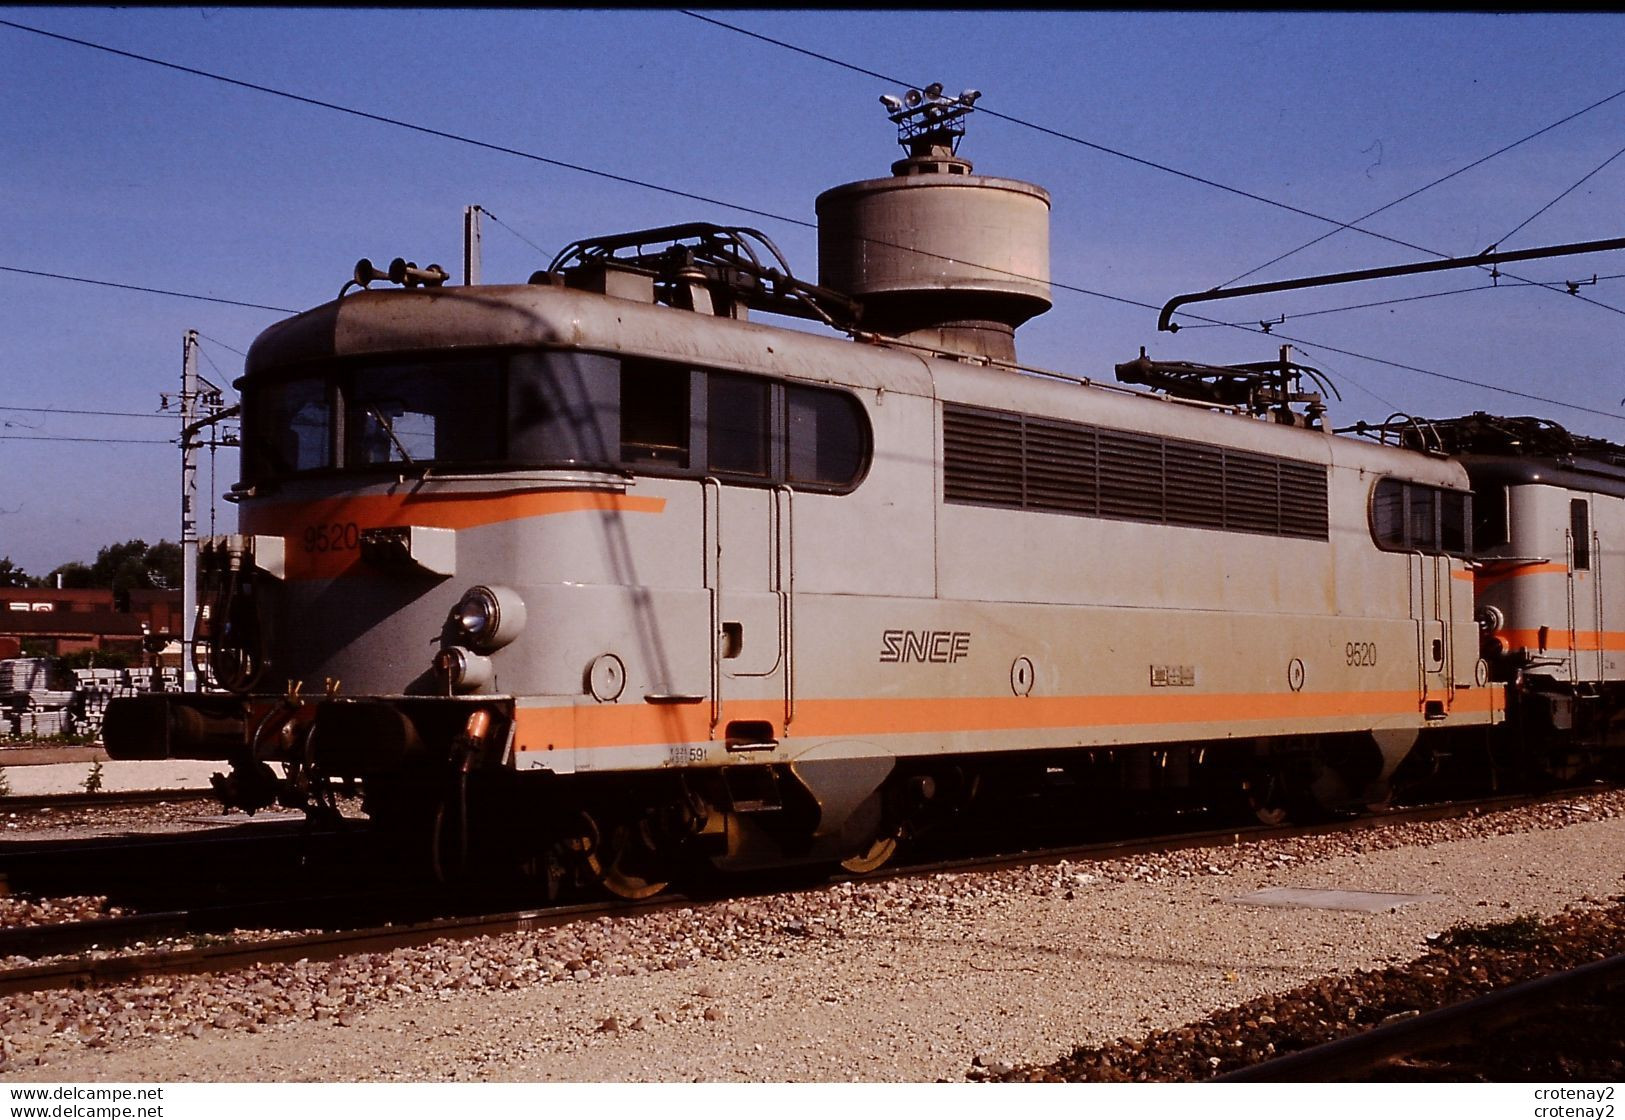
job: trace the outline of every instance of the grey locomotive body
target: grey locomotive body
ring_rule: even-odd
[[[863,863],[977,783],[990,761],[1052,754],[1103,782],[1247,783],[1265,808],[1316,785],[1334,802],[1374,798],[1421,732],[1493,723],[1503,702],[1481,670],[1466,559],[1467,476],[1456,462],[1137,393],[792,331],[603,294],[539,284],[355,294],[269,330],[251,352],[246,378],[242,535],[207,543],[215,677],[242,694],[233,796],[252,805],[262,762],[291,763],[306,783],[359,778],[381,815],[409,820],[466,775],[507,775],[502,803],[570,804],[562,823],[588,849],[664,828],[658,847],[709,835],[725,861],[820,855]],[[1377,487],[1398,486],[1434,511],[1424,538],[1385,548],[1372,534]],[[169,703],[170,749],[211,750],[192,740]]]
[[[357,292],[271,327],[252,347],[245,372],[240,532],[203,545],[206,617],[199,634],[218,693],[128,703],[108,714],[107,745],[116,758],[174,754],[230,760],[219,786],[228,804],[329,806],[336,787],[359,787],[379,824],[425,843],[442,871],[489,851],[529,854],[630,896],[653,892],[691,855],[728,867],[827,859],[862,871],[1010,774],[1061,774],[1088,791],[1247,797],[1262,816],[1383,800],[1395,770],[1419,745],[1483,743],[1515,692],[1553,666],[1480,657],[1470,472],[1452,456],[1333,435],[1281,393],[1266,407],[1207,402],[1023,369],[1013,360],[1015,327],[1048,306],[1047,194],[1032,185],[972,176],[940,125],[913,137],[892,178],[845,185],[819,198],[822,287],[798,281],[756,251],[760,235],[701,225],[577,242],[527,285],[450,287],[398,261],[401,290]],[[762,310],[812,317],[847,331],[846,340],[749,321]],[[1602,606],[1568,614],[1574,673]],[[1600,648],[1596,680],[1618,681],[1616,661]],[[1599,586],[1570,579],[1576,603]],[[1620,518],[1611,494],[1602,533]]]

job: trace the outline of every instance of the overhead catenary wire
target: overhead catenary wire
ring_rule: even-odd
[[[1512,142],[1492,152],[1427,183],[1353,220],[1352,225],[1356,225],[1388,210],[1551,131],[1625,95],[1624,88]],[[1338,235],[1343,230],[1330,230],[1249,270],[1227,280],[1216,287],[1224,287],[1255,274],[1330,238]]]
[[[247,357],[246,352],[212,337],[200,331],[198,337],[219,346],[233,353],[245,358]]]
[[[626,184],[755,215],[809,229],[817,229],[816,222],[594,168],[359,109],[266,86],[2,19],[0,25],[121,57],[397,127]],[[1431,255],[1447,255],[1395,238],[1362,229],[1341,221],[1107,147],[1081,138],[981,106],[978,112],[1219,189]],[[907,85],[903,80],[876,72],[693,12],[683,11],[684,15],[884,81]],[[1050,280],[1051,286],[1099,298],[1114,299],[1118,297]],[[938,257],[909,246],[884,245]],[[1034,279],[1014,273],[1005,273],[1015,278]],[[534,246],[533,242],[496,220]],[[976,264],[942,257],[950,262]]]
[[[1615,161],[1625,154],[1625,148],[1621,148],[1578,180],[1517,225],[1494,244],[1498,245],[1504,243],[1564,198]]]
[[[22,405],[0,404],[0,411],[116,417],[173,421],[173,417],[160,412],[142,412],[44,407]]]
[[[515,237],[537,251],[544,260],[551,260],[552,254],[488,209],[482,206],[477,208],[496,223]]]
[[[344,114],[653,191],[755,215],[814,230],[815,222],[586,166],[250,82],[2,19],[0,25],[89,49]],[[1389,367],[1487,390],[1623,420],[1625,415],[1592,409],[1352,351],[1301,340],[1288,340],[1323,348]],[[1067,134],[979,107],[978,112],[1043,132],[1234,193],[1347,228],[1354,226],[1122,153]],[[8,271],[277,311],[292,314],[295,310],[63,275],[0,265],[0,271]],[[899,80],[692,13],[682,13],[891,83]],[[1050,287],[1150,311],[1161,310],[1157,305],[1050,279]],[[969,265],[1021,279],[1035,279],[1013,272],[901,245],[874,241],[881,246],[901,249],[946,262]],[[1355,231],[1440,257],[1444,255],[1394,238],[1359,229]],[[1234,325],[1186,313],[1186,318],[1228,326]],[[1266,334],[1254,327],[1241,326],[1234,328]]]
[[[1390,415],[1405,412],[1403,408],[1369,387],[1346,371],[1334,366],[1324,358],[1320,357],[1317,348],[1298,347],[1298,353],[1300,357],[1310,360],[1325,374],[1332,376],[1338,383],[1351,385],[1385,407]]]
[[[1432,370],[1322,343],[1294,338],[1248,324],[1228,322],[1209,318],[1189,312],[1182,312],[1183,317],[1196,323],[1186,323],[1184,329],[1196,329],[1197,325],[1217,326],[1267,335],[1303,346],[1317,347],[1384,366],[1537,402],[1552,404],[1577,411],[1613,419],[1625,420],[1625,413],[1617,413],[1566,402]],[[1154,312],[1160,311],[1160,306],[1138,300],[1053,281],[1052,287]],[[178,292],[164,292],[180,298],[205,298]],[[82,279],[75,277],[57,277],[67,279]],[[1014,272],[1007,275],[1020,276]]]
[[[1540,403],[1554,405],[1610,419],[1625,420],[1625,413],[1617,413],[1575,404],[1439,372],[1406,363],[1400,363],[1355,351],[1292,337],[1250,322],[1230,322],[1208,318],[1188,312],[1181,312],[1187,318],[1201,321],[1195,324],[1188,324],[1182,329],[1201,329],[1215,327],[1243,330],[1283,340],[1303,348],[1316,348],[1367,361],[1405,372],[1416,373]],[[1052,286],[1085,294],[1139,308],[1160,311],[1158,306],[1128,298],[1091,291],[1052,281]],[[1430,295],[1385,302],[1406,302],[1410,300],[1455,293],[1435,293]],[[1509,288],[1523,285],[1542,286],[1537,282],[1522,282],[1514,285],[1503,285]],[[1378,400],[1390,403],[1368,390],[1363,390]],[[1497,285],[1485,285],[1484,289],[1493,288]],[[1484,290],[1476,288],[1461,291]],[[1601,279],[1613,279],[1619,277],[1606,277]],[[534,244],[521,236],[527,243]]]
[[[298,313],[296,309],[155,288],[6,265],[0,265],[0,271],[100,286],[209,302],[254,309],[273,311],[288,314]]]
[[[95,443],[102,444],[143,444],[172,446],[175,441],[167,440],[103,437],[41,436],[0,435],[0,439],[26,441]]]
[[[1372,214],[1347,222],[1175,167],[1142,157],[1054,128],[979,105],[978,114],[999,120],[1218,190],[1335,226],[1327,236],[1346,231],[1354,232],[1417,251],[1443,257],[1449,255],[1357,225]],[[919,85],[904,79],[876,71],[690,10],[680,10],[680,14],[723,29],[857,73],[904,87]],[[1549,129],[1625,94],[1622,90],[1543,130]],[[1452,174],[1458,174],[1501,153],[1497,152]],[[1411,197],[1452,176],[1445,177],[1406,196]],[[1401,199],[1387,205],[1396,205]]]
[[[813,228],[814,223],[672,187],[581,165],[512,147],[363,110],[211,72],[6,20],[0,18],[0,25],[113,55],[249,90],[463,144],[682,198]]]
[[[1202,185],[1319,221],[1333,224],[1341,230],[1350,230],[1421,252],[1430,250],[1274,199],[1126,152],[1082,137],[978,105],[976,111],[985,116],[1012,124]],[[920,85],[905,79],[875,71],[689,10],[680,10],[679,14],[857,73],[903,87]]]
[[[1401,371],[1422,374],[1454,383],[1493,391],[1528,400],[1614,420],[1625,420],[1625,414],[1577,404],[1545,396],[1500,387],[1408,364],[1381,358],[1344,348],[1298,338],[1275,331],[1265,331],[1256,326],[1243,326],[1239,328],[1290,343],[1305,351],[1320,350],[1368,361]]]
[[[206,379],[201,379],[217,393],[223,393],[230,383],[230,377],[222,371],[204,346],[199,345],[198,350],[210,367],[226,385],[224,386],[216,385]]]
[[[1069,133],[978,105],[977,113],[1012,124],[1222,191],[1336,226],[1327,236],[1349,230],[1442,259],[1455,259],[1449,254],[1364,228],[1356,224],[1372,215],[1346,222],[1164,164],[1133,155]],[[902,86],[918,85],[904,79],[875,71],[692,11],[682,10],[681,14],[735,33],[854,72]],[[1625,310],[1580,296],[1586,302],[1617,314],[1625,315]],[[1625,93],[1621,91],[1599,104]]]

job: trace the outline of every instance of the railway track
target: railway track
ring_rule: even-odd
[[[202,901],[219,902],[228,898],[249,899],[287,893],[279,887],[320,872],[345,883],[359,874],[366,834],[364,828],[337,832],[307,830],[302,819],[278,819],[219,825],[200,832],[133,834],[85,839],[13,841],[0,845],[0,880],[7,892],[37,896],[98,895],[123,908],[172,908]]]
[[[1563,1048],[1578,1037],[1576,1021],[1599,1011],[1615,1025],[1609,1036],[1618,1044],[1618,1027],[1625,1018],[1625,954],[1618,954],[1372,1029],[1231,1072],[1214,1080],[1240,1082],[1294,1082],[1350,1080],[1506,1080],[1503,1069],[1527,1063],[1532,1048]],[[1594,1075],[1577,1071],[1580,1079]]]
[[[405,924],[282,936],[254,941],[228,942],[165,952],[87,958],[0,969],[0,995],[67,987],[96,987],[143,977],[222,971],[258,964],[331,960],[355,953],[375,953],[421,945],[444,938],[470,938],[543,929],[607,913],[650,912],[688,904],[674,899],[653,903],[617,903],[612,907],[589,904],[435,919]],[[190,923],[192,916],[175,916],[175,922]],[[73,931],[76,938],[86,931]]]
[[[0,797],[0,814],[23,811],[126,808],[166,804],[218,804],[217,795],[211,790],[141,790],[143,791],[81,792],[23,795],[9,795]]]
[[[991,870],[1014,866],[1040,865],[1068,860],[1095,860],[1194,848],[1370,830],[1405,823],[1445,820],[1488,813],[1570,798],[1580,793],[1612,787],[1594,786],[1582,790],[1496,795],[1465,800],[1393,807],[1358,817],[1305,824],[1232,824],[1181,833],[1095,840],[1085,843],[1048,846],[1041,851],[1026,850],[992,855],[982,854],[929,860],[885,869],[867,879],[905,874]]]
[[[202,907],[88,922],[58,923],[0,934],[0,954],[57,956],[169,937],[181,938],[266,925],[315,927],[322,931],[217,943],[185,949],[76,958],[0,970],[0,993],[101,985],[145,976],[216,971],[279,961],[336,959],[353,953],[384,952],[447,938],[463,939],[542,929],[584,919],[657,912],[710,900],[696,896],[667,895],[639,903],[616,901],[480,910],[493,896],[424,893],[420,883],[382,892],[332,892]],[[1375,828],[1390,824],[1476,815],[1551,799],[1547,796],[1494,797],[1473,802],[1394,809],[1379,816],[1323,825],[1226,827],[1172,835],[1123,838],[1030,851],[950,857],[901,865],[863,878],[868,881],[894,877],[960,873],[1056,863],[1065,860],[1103,860],[1143,854]],[[739,894],[760,894],[821,887],[834,880],[822,878],[810,885],[804,876],[800,882],[750,881]]]

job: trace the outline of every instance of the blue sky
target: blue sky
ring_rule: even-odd
[[[1208,305],[1194,312],[1255,329],[1205,328],[1158,334],[1154,309],[1176,294],[1223,284],[1334,227],[1284,206],[1347,222],[1576,113],[1581,115],[1370,220],[1367,229],[1452,256],[1625,236],[1625,155],[1575,185],[1625,146],[1625,95],[1579,113],[1625,89],[1625,15],[723,11],[715,18],[896,80],[881,80],[671,11],[385,11],[285,9],[76,9],[0,8],[1,19],[808,223],[816,194],[834,184],[884,175],[899,149],[877,97],[911,83],[983,90],[980,107],[1073,137],[1067,140],[979,113],[960,151],[983,173],[1037,182],[1052,193],[1052,274],[1058,286],[1053,309],[1017,334],[1023,361],[1102,379],[1142,346],[1169,360],[1256,361],[1273,357],[1280,340],[1255,330],[1267,318],[1343,391],[1332,423],[1473,411],[1545,416],[1573,430],[1625,442],[1625,252],[1508,266],[1518,278],[1548,282],[1602,278],[1575,297],[1501,280],[1500,287],[1332,314],[1308,313],[1486,285],[1476,270]],[[300,310],[333,298],[359,256],[459,263],[462,207],[479,203],[504,223],[485,227],[485,279],[519,282],[575,238],[694,219],[759,228],[779,244],[799,274],[816,278],[815,235],[806,225],[660,192],[334,112],[0,26],[8,109],[0,118],[0,265]],[[29,411],[78,408],[147,414],[178,388],[183,333],[203,333],[206,377],[229,383],[254,337],[281,313],[0,272],[0,437],[0,466],[0,552],[37,574],[126,538],[178,538],[179,451],[166,443],[72,443],[69,439],[172,439],[176,420]],[[1427,253],[1345,231],[1247,278],[1249,282],[1423,260]],[[214,492],[235,479],[235,452],[217,458]],[[1480,385],[1528,392],[1558,403],[1520,399]],[[220,531],[233,526],[231,507],[217,504]]]

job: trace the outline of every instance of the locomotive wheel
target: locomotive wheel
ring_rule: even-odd
[[[1289,818],[1288,810],[1282,805],[1255,803],[1253,807],[1255,818],[1262,824],[1268,827],[1277,827],[1285,824]]]
[[[876,837],[865,851],[840,861],[840,867],[853,874],[865,874],[875,871],[890,861],[896,853],[898,846],[898,838],[894,835]]]
[[[1247,783],[1246,794],[1248,807],[1258,821],[1268,827],[1277,827],[1286,823],[1291,815],[1284,795],[1282,779],[1272,773],[1266,773]]]
[[[1366,811],[1372,813],[1383,813],[1392,809],[1396,796],[1396,791],[1392,782],[1384,781],[1365,791],[1363,804]]]
[[[670,881],[669,865],[665,856],[657,850],[645,828],[634,825],[616,825],[609,831],[598,851],[593,853],[592,863],[603,888],[615,897],[635,901],[649,898],[667,889]]]

